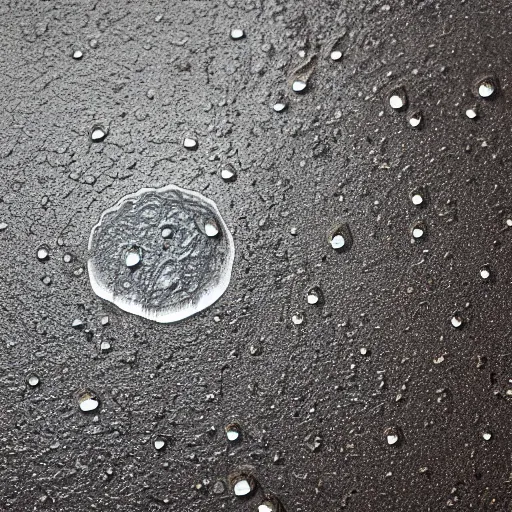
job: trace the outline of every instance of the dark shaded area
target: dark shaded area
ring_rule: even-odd
[[[125,2],[80,0],[76,2],[32,1],[0,4],[1,131],[0,146],[0,386],[3,402],[0,414],[0,510],[255,511],[265,494],[278,497],[287,511],[365,511],[510,510],[512,493],[511,430],[512,222],[510,89],[512,44],[510,3],[505,1],[461,2],[215,1]],[[195,190],[214,200],[234,236],[237,253],[230,288],[213,307],[178,324],[160,325],[122,312],[92,294],[86,270],[88,235],[103,211],[125,195],[146,186],[159,187],[170,183]],[[226,484],[242,469],[253,473],[258,488],[249,500],[236,499]],[[348,225],[352,240],[348,251],[335,252],[327,239],[338,225]],[[479,99],[475,83],[485,76],[493,76],[498,90],[489,100]],[[407,108],[397,113],[389,108],[389,93],[401,87],[407,92]],[[86,414],[77,405],[84,395],[98,397],[101,407]],[[227,441],[224,427],[236,421],[243,433],[235,444]],[[308,305],[305,293],[316,285],[323,294],[319,305]],[[407,116],[422,111],[421,129],[411,129]],[[236,180],[224,181],[219,174],[224,167],[236,170]],[[307,81],[303,95],[292,92],[294,78]],[[411,244],[412,229],[420,223],[426,235]],[[410,194],[425,190],[425,202],[415,207]],[[183,147],[184,137],[198,139],[196,152]],[[235,41],[229,36],[232,28],[243,28],[246,37]],[[288,107],[278,114],[271,106],[284,99]],[[339,62],[329,59],[332,48],[344,52]],[[41,379],[33,388],[25,381],[32,372]],[[450,324],[455,311],[463,324],[457,329]],[[37,250],[46,245],[49,258],[38,259]],[[478,118],[470,120],[464,111],[477,108]],[[479,269],[486,264],[491,276],[483,280]],[[299,326],[291,321],[297,312],[305,317]],[[95,125],[105,130],[91,143]],[[165,440],[165,448],[155,450],[154,439]]]

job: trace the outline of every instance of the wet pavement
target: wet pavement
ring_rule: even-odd
[[[512,15],[508,1],[463,2],[203,1],[34,1],[0,4],[0,129],[0,391],[0,511],[238,511],[242,512],[512,510],[512,351],[510,347],[512,274],[511,96]],[[189,268],[176,256],[172,271],[156,272],[161,259],[148,257],[148,232],[112,231],[116,248],[123,247],[103,282],[117,290],[121,268],[128,276],[146,276],[135,299],[146,308],[152,305],[143,283],[196,297],[207,269],[216,276],[218,254],[209,243],[222,244],[228,230],[234,241],[234,262],[226,290],[215,303],[176,323],[159,323],[121,309],[93,292],[88,268],[90,235],[104,212],[138,190],[170,185],[195,192],[215,204],[219,213],[176,224],[156,221],[159,250],[189,246],[185,231],[201,243]]]

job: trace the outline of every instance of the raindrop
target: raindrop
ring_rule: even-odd
[[[461,328],[463,324],[463,319],[460,313],[459,312],[455,312],[452,317],[451,320],[451,325],[455,328]]]
[[[235,495],[240,497],[247,496],[255,490],[256,486],[256,481],[252,475],[252,474],[248,472],[239,471],[234,473],[229,476],[229,481]]]
[[[232,182],[236,180],[237,176],[235,169],[231,167],[227,167],[222,169],[220,174],[222,179],[226,182]]]
[[[300,325],[302,324],[304,320],[304,315],[303,317],[302,313],[297,313],[292,316],[292,321],[294,325]]]
[[[389,445],[393,445],[397,443],[399,439],[399,437],[395,434],[388,434],[386,438]]]
[[[492,96],[495,92],[496,88],[494,83],[492,79],[488,78],[483,80],[478,84],[478,94],[483,98],[488,98]]]
[[[336,51],[332,51],[330,55],[331,60],[335,61],[339,61],[342,57],[343,55],[341,51],[335,50]]]
[[[250,483],[246,480],[244,479],[240,479],[234,486],[234,494],[237,496],[243,496],[248,495],[251,491]]]
[[[392,109],[397,110],[402,110],[406,108],[407,104],[407,97],[404,88],[400,88],[393,91],[392,92],[389,97],[389,103]]]
[[[412,195],[411,200],[414,205],[418,206],[422,204],[423,202],[423,198],[420,194],[416,193],[417,194]]]
[[[245,34],[243,30],[239,28],[236,28],[231,30],[230,35],[233,40],[237,40],[241,39],[245,37]]]
[[[103,352],[107,352],[111,349],[111,345],[109,341],[102,341],[100,345],[100,350]]]
[[[333,249],[337,251],[345,251],[349,249],[352,243],[352,239],[350,231],[347,224],[340,224],[334,228],[329,231],[328,236],[328,242]]]
[[[345,240],[343,236],[341,234],[337,234],[332,237],[330,241],[331,245],[333,249],[339,249],[343,248],[345,244]]]
[[[491,275],[489,266],[487,265],[485,265],[480,268],[480,275],[483,280],[489,279],[490,275]]]
[[[412,238],[417,241],[418,241],[424,238],[426,233],[426,227],[423,223],[419,222],[416,222],[412,227],[410,233],[411,231]]]
[[[240,436],[241,432],[241,428],[240,427],[237,423],[233,423],[226,426],[225,429],[226,434],[227,438],[230,442],[234,442],[238,440]]]
[[[27,376],[27,379],[26,379],[29,386],[34,387],[38,386],[40,384],[40,380],[37,374],[32,373]]]
[[[48,260],[49,256],[49,251],[44,245],[37,250],[37,257],[39,261],[44,261]]]
[[[73,59],[78,60],[82,59],[83,55],[83,52],[79,50],[75,50],[73,53]]]
[[[391,446],[397,444],[400,440],[401,436],[400,433],[400,429],[396,427],[388,427],[384,432],[384,434],[387,444]]]
[[[99,125],[95,125],[91,130],[91,136],[90,134],[91,141],[96,143],[99,142],[103,141],[107,135],[107,131],[103,126]]]
[[[292,85],[292,89],[294,92],[299,93],[304,92],[307,86],[307,84],[305,81],[299,80],[295,80]]]
[[[234,245],[232,237],[215,204],[201,194],[170,185],[159,189],[144,189],[123,198],[114,206],[103,213],[98,224],[93,227],[89,241],[90,256],[88,266],[91,285],[96,294],[128,312],[163,323],[181,320],[208,307],[221,297],[229,285],[234,257]],[[139,247],[144,247],[143,257],[144,265],[139,265],[143,258]],[[132,271],[138,264],[137,271]]]
[[[80,395],[78,399],[79,407],[82,412],[91,412],[97,409],[99,405],[99,400],[94,393],[89,391],[85,391]]]
[[[477,113],[475,109],[473,108],[469,108],[471,109],[467,109],[465,113],[468,118],[470,119],[474,119],[477,117]]]
[[[410,115],[409,119],[409,123],[412,128],[419,128],[423,120],[422,113],[418,111]]]
[[[198,144],[197,140],[192,138],[186,137],[183,141],[183,147],[190,150],[194,150],[197,149],[198,145]]]
[[[166,444],[166,443],[165,439],[161,437],[157,437],[154,441],[154,448],[159,451],[165,448]]]
[[[138,266],[142,260],[142,256],[141,251],[139,247],[133,246],[126,252],[125,259],[125,265],[130,268],[134,268]]]
[[[284,509],[280,502],[276,497],[272,496],[266,496],[263,500],[258,507],[258,512],[284,512]]]
[[[74,319],[72,323],[72,327],[77,330],[83,328],[84,324],[82,320],[80,319]]]
[[[172,228],[170,227],[163,227],[161,230],[161,237],[166,240],[172,239],[174,234]]]
[[[286,103],[282,102],[278,102],[273,105],[273,110],[278,113],[283,111],[285,110],[287,106]]]
[[[321,304],[322,300],[322,293],[319,287],[318,286],[314,286],[308,290],[306,294],[307,302],[310,305],[317,305]]]
[[[206,222],[204,227],[205,231],[205,234],[209,237],[216,237],[219,233],[219,229],[217,223],[213,220],[211,219]]]

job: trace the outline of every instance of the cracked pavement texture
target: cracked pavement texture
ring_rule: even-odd
[[[509,2],[357,1],[76,1],[1,1],[0,6],[0,241],[0,391],[0,510],[105,511],[115,510],[256,511],[265,493],[277,495],[286,511],[365,511],[512,510],[510,301],[512,217],[510,169],[512,17]],[[92,294],[86,270],[88,236],[103,211],[131,192],[170,184],[195,190],[215,201],[235,240],[236,255],[230,287],[216,305],[178,324],[161,325],[123,312]],[[259,485],[247,500],[234,497],[227,477],[247,466]],[[336,254],[327,243],[327,233],[340,222],[349,226],[353,243],[348,251]],[[408,100],[407,112],[391,112],[387,96],[395,87],[404,87]],[[491,75],[498,90],[488,102],[475,95],[476,80]],[[76,401],[84,389],[99,397],[100,409],[84,415]],[[241,425],[241,441],[229,444],[223,428],[234,420]],[[304,294],[313,284],[322,290],[323,302],[317,307],[308,305]],[[422,243],[411,243],[410,229],[418,221],[427,229]],[[90,143],[90,130],[98,124],[109,130],[103,142]],[[294,78],[307,79],[308,89],[300,96],[290,90]],[[426,199],[421,208],[413,206],[409,194],[420,186]],[[406,116],[421,110],[424,126],[412,130]],[[238,172],[236,181],[225,183],[218,173],[228,166]],[[198,138],[196,152],[182,147],[184,137]],[[39,262],[35,253],[43,244],[49,249],[49,260]],[[230,29],[242,27],[247,37],[232,41]],[[152,443],[159,435],[166,440],[165,450],[156,451]],[[449,321],[457,310],[464,322],[455,330]],[[37,388],[25,383],[31,371],[41,378]],[[288,109],[276,114],[271,105],[284,99]],[[328,58],[333,47],[344,53],[340,62]],[[481,265],[490,265],[491,279],[480,278]],[[470,121],[463,112],[475,106],[479,117]],[[293,314],[303,313],[303,324],[292,324]],[[386,436],[397,434],[400,441],[389,446]],[[84,321],[84,329],[72,329],[75,318]],[[75,49],[84,52],[81,60],[72,59]]]

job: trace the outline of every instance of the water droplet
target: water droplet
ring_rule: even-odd
[[[256,481],[250,472],[239,471],[229,475],[229,481],[235,495],[240,497],[241,496],[248,496],[255,490],[256,486]]]
[[[198,145],[198,143],[196,139],[190,138],[188,137],[183,140],[183,145],[186,149],[193,150],[197,149]]]
[[[93,392],[89,391],[85,391],[79,395],[78,401],[80,410],[84,412],[91,412],[97,409],[99,405],[99,400]]]
[[[487,78],[479,82],[478,87],[478,94],[483,98],[488,98],[492,96],[495,92],[496,88],[494,82],[491,78]]]
[[[463,319],[460,313],[459,312],[455,312],[452,317],[451,320],[451,325],[455,328],[461,328],[463,324]]]
[[[385,430],[384,434],[386,438],[387,444],[391,446],[397,444],[400,439],[400,436],[399,429],[395,427],[390,427]]]
[[[341,51],[335,50],[336,51],[332,51],[330,55],[331,60],[335,61],[339,61],[342,57],[343,55]]]
[[[235,28],[231,30],[230,35],[233,40],[237,40],[241,39],[245,37],[245,34],[243,30],[239,28]]]
[[[300,80],[294,80],[292,86],[292,90],[297,93],[299,93],[304,92],[307,86],[307,82]]]
[[[266,496],[263,500],[258,507],[258,512],[284,512],[284,509],[280,501],[274,496]]]
[[[403,88],[400,88],[393,90],[389,97],[389,103],[392,109],[397,110],[402,110],[406,108],[407,104],[407,96]]]
[[[273,110],[276,112],[282,112],[287,108],[287,104],[283,102],[278,102],[273,105]]]
[[[219,233],[219,229],[217,223],[212,219],[211,219],[206,222],[204,227],[206,235],[209,237],[216,237]]]
[[[422,204],[423,202],[423,197],[418,193],[416,193],[412,195],[411,200],[414,205],[418,206]]]
[[[226,182],[232,182],[236,180],[237,176],[235,169],[231,167],[226,167],[221,170],[221,178]]]
[[[321,304],[322,300],[322,294],[321,290],[318,286],[314,286],[308,290],[306,295],[307,299],[307,303],[311,305],[317,305]]]
[[[37,251],[37,257],[39,261],[44,261],[48,260],[49,256],[49,251],[45,246],[41,246]]]
[[[34,387],[38,386],[40,384],[40,380],[38,376],[34,373],[27,375],[27,379],[26,379],[29,386]]]
[[[292,316],[292,320],[293,324],[297,325],[301,325],[303,323],[304,319],[304,317],[302,313],[297,313]]]
[[[227,438],[230,442],[234,442],[238,440],[240,436],[241,432],[241,428],[240,427],[237,423],[233,423],[226,426],[225,429],[226,434]]]
[[[166,444],[166,442],[164,438],[162,437],[156,437],[154,441],[154,448],[159,451],[165,448]]]
[[[343,248],[345,244],[345,240],[343,236],[340,234],[333,236],[330,241],[331,245],[333,249],[339,249]]]
[[[80,319],[74,319],[72,323],[72,327],[77,330],[83,328],[84,324],[82,320]]]
[[[465,111],[466,116],[470,119],[474,119],[477,117],[477,113],[475,109],[474,108],[470,108]]]
[[[492,437],[492,434],[488,432],[484,432],[486,433],[483,433],[483,438],[485,441],[489,441]]]
[[[409,116],[409,124],[414,128],[419,128],[422,123],[423,117],[422,118],[422,113],[418,111],[414,113]]]
[[[485,265],[480,268],[480,275],[482,278],[483,279],[489,279],[489,278],[491,275],[490,269],[488,265]]]
[[[142,260],[142,255],[141,250],[139,247],[133,246],[126,252],[125,259],[125,265],[130,268],[134,268],[138,266]]]
[[[91,133],[90,137],[92,142],[97,143],[102,141],[106,138],[107,134],[107,130],[102,126],[100,125],[96,125],[91,129]]]
[[[387,438],[387,442],[389,445],[393,445],[397,443],[399,439],[399,437],[395,434],[388,434],[386,440]]]
[[[111,345],[109,341],[102,341],[100,345],[100,349],[102,352],[106,352],[110,351],[111,347]]]
[[[80,50],[75,50],[73,53],[73,59],[78,60],[82,59],[83,55],[83,52]]]
[[[352,239],[350,231],[347,224],[341,224],[330,230],[328,234],[328,241],[332,248],[337,251],[345,251],[350,248]]]
[[[234,244],[230,233],[214,203],[200,194],[171,185],[160,189],[144,189],[123,198],[114,206],[103,213],[99,222],[92,230],[89,242],[90,257],[88,264],[91,285],[96,294],[126,311],[159,322],[176,322],[208,307],[221,297],[229,284],[234,256]],[[142,253],[129,251],[132,247],[143,248],[143,265],[139,264],[135,273],[132,265],[142,260]],[[162,243],[163,229],[170,229],[173,234]]]
[[[417,222],[412,226],[411,230],[411,234],[414,240],[418,241],[424,238],[426,233],[426,226],[421,222]]]

